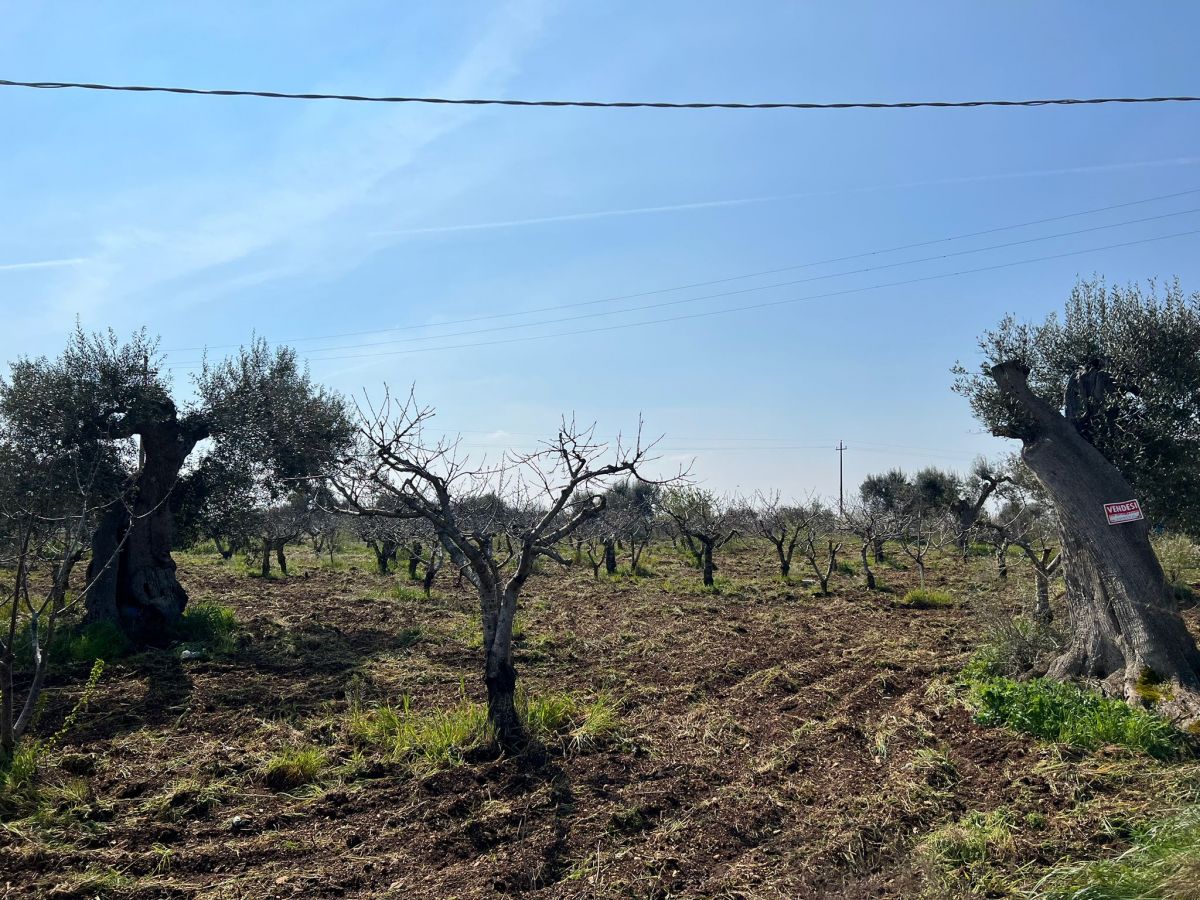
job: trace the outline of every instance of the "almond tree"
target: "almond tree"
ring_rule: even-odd
[[[536,559],[545,556],[566,565],[557,547],[604,510],[603,488],[617,476],[641,477],[649,448],[642,444],[640,430],[630,445],[618,438],[613,448],[594,439],[594,428],[582,428],[565,419],[557,435],[532,454],[507,455],[496,465],[473,465],[460,452],[458,441],[430,440],[423,432],[434,411],[417,405],[411,394],[404,403],[387,396],[378,408],[369,404],[359,410],[360,439],[355,465],[330,479],[348,513],[427,521],[450,559],[476,588],[480,605],[489,718],[501,747],[514,750],[525,744],[525,731],[516,707],[517,672],[513,664],[513,626],[522,590],[533,572]],[[387,507],[373,506],[370,498],[385,495],[393,502]]]
[[[789,576],[793,556],[797,545],[810,520],[813,511],[802,506],[784,503],[779,492],[769,493],[758,492],[754,496],[746,516],[751,527],[771,543],[777,554],[781,577],[785,579]]]
[[[679,536],[692,555],[697,566],[701,569],[704,586],[711,587],[714,583],[714,573],[717,569],[713,553],[739,533],[740,519],[738,512],[728,498],[721,497],[711,491],[690,486],[677,487],[666,492],[663,499],[663,510],[672,522]]]
[[[0,762],[10,759],[18,741],[35,721],[57,634],[66,615],[86,600],[95,583],[89,579],[72,594],[68,590],[75,567],[87,551],[92,530],[108,506],[123,500],[116,462],[105,450],[91,454],[64,447],[49,448],[24,440],[30,436],[6,421],[0,431],[0,565],[12,577],[0,607]],[[30,662],[29,670],[18,672],[18,647],[25,644]],[[37,569],[49,575],[34,581],[29,575]]]
[[[617,544],[623,546],[629,557],[631,576],[636,577],[641,573],[640,558],[654,536],[656,518],[660,503],[660,491],[658,485],[630,479],[615,482],[606,495],[606,511],[600,522],[612,520]],[[610,564],[610,553],[615,558],[615,546],[609,545],[605,547],[605,566]],[[615,570],[615,566],[609,569],[610,575]]]
[[[876,563],[882,558],[881,548],[885,541],[894,537],[892,530],[894,518],[880,503],[860,500],[847,506],[842,518],[846,529],[860,539],[860,556],[868,590],[877,590],[877,582],[871,567],[872,557]]]
[[[841,542],[836,540],[837,517],[833,510],[821,502],[813,502],[802,510],[803,524],[799,536],[802,555],[808,562],[819,584],[821,595],[829,595],[829,582],[836,565],[836,557],[842,546]]]
[[[918,501],[910,509],[892,514],[892,532],[903,553],[913,562],[918,571],[920,588],[924,588],[928,557],[931,551],[939,550],[957,537],[957,528],[944,509],[930,508]]]
[[[992,532],[998,545],[1006,549],[1011,546],[1019,548],[1034,570],[1035,582],[1035,595],[1030,618],[1043,625],[1051,623],[1050,584],[1060,570],[1062,559],[1059,526],[1054,509],[1033,473],[1018,462],[1014,467],[1014,473],[1004,491],[1006,501],[994,515],[981,520],[983,527]]]

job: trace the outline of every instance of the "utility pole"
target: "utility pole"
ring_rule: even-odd
[[[839,441],[839,445],[835,448],[839,455],[839,514],[844,515],[844,451],[847,449],[842,441]]]

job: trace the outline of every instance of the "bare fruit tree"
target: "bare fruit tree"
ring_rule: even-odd
[[[952,522],[944,509],[930,508],[917,502],[911,509],[893,514],[893,534],[902,551],[914,564],[918,571],[920,588],[924,588],[929,554],[944,547],[957,537],[957,523]]]
[[[803,524],[800,534],[800,545],[802,554],[807,561],[818,581],[822,595],[829,595],[829,582],[836,565],[836,557],[842,545],[836,538],[837,518],[833,510],[819,501],[808,504],[803,511]]]
[[[981,526],[992,533],[998,554],[1007,552],[1007,547],[1017,547],[1026,557],[1034,571],[1035,594],[1029,618],[1043,625],[1049,624],[1053,618],[1050,600],[1050,585],[1061,569],[1062,560],[1059,522],[1054,508],[1041,485],[1031,471],[1018,461],[1013,467],[1014,475],[1003,491],[1005,501],[996,513],[981,520]]]
[[[714,552],[738,534],[741,523],[738,511],[728,498],[722,497],[711,491],[689,486],[668,490],[663,499],[663,510],[675,526],[676,532],[691,554],[696,564],[702,571],[703,585],[713,587],[715,570]]]
[[[106,453],[93,456],[68,450],[48,454],[42,446],[23,441],[19,429],[7,427],[0,438],[0,565],[12,578],[0,603],[0,718],[0,761],[11,758],[17,743],[36,718],[57,634],[65,616],[85,601],[96,582],[90,578],[72,594],[69,589],[74,568],[87,551],[96,521],[114,504],[121,504],[120,487]],[[113,562],[121,548],[119,544],[101,565]],[[26,646],[28,663],[22,665],[19,645]]]
[[[868,590],[877,590],[877,582],[871,567],[872,561],[879,562],[882,558],[882,547],[885,542],[894,537],[894,517],[879,502],[861,500],[846,506],[842,519],[846,528],[860,540],[860,557]]]
[[[525,744],[525,731],[516,706],[517,673],[513,663],[513,626],[521,593],[534,570],[535,560],[544,556],[565,564],[558,547],[578,529],[604,512],[603,490],[613,479],[624,476],[642,479],[650,448],[642,443],[640,426],[631,445],[618,438],[612,446],[594,439],[594,428],[581,428],[572,420],[564,420],[557,435],[535,452],[506,456],[496,465],[474,465],[461,454],[458,441],[428,438],[424,432],[434,410],[419,406],[411,394],[402,403],[387,395],[378,407],[368,403],[359,409],[359,443],[355,465],[330,479],[348,514],[426,520],[454,565],[473,583],[479,595],[489,721],[502,748],[516,749]],[[372,498],[385,495],[393,502],[388,506],[372,506]]]
[[[789,576],[794,553],[803,532],[807,526],[811,515],[811,510],[799,505],[784,503],[779,492],[769,493],[760,492],[755,494],[750,504],[747,518],[752,528],[769,541],[776,551],[781,577],[785,579]]]

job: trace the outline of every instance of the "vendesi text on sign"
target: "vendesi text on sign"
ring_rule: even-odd
[[[1104,504],[1104,509],[1108,524],[1111,525],[1140,520],[1144,518],[1138,499]]]

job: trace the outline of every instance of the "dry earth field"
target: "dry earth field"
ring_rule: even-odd
[[[1114,856],[1127,846],[1133,829],[1200,793],[1200,767],[1190,761],[1162,762],[1116,747],[1083,753],[975,722],[954,682],[990,615],[1018,610],[1034,589],[1026,566],[1014,557],[1008,582],[997,580],[992,559],[935,559],[929,579],[960,601],[949,609],[910,609],[895,602],[916,580],[916,572],[883,564],[878,573],[892,593],[868,593],[852,574],[835,575],[830,598],[779,580],[767,547],[748,542],[721,554],[718,592],[702,592],[698,575],[666,544],[648,554],[649,577],[593,580],[587,567],[546,566],[527,588],[516,663],[529,697],[556,698],[563,712],[540,752],[498,759],[476,745],[438,760],[367,735],[387,704],[418,724],[481,700],[476,599],[443,572],[429,601],[400,576],[377,576],[364,549],[347,549],[333,565],[297,551],[289,578],[253,578],[244,562],[202,553],[180,554],[180,575],[195,604],[218,603],[233,609],[237,624],[229,640],[194,657],[178,646],[110,661],[88,705],[43,761],[37,810],[0,824],[0,897],[229,898],[599,898],[730,898],[1019,896],[1062,861]],[[38,734],[52,735],[75,704],[89,665],[80,663],[57,675]]]

